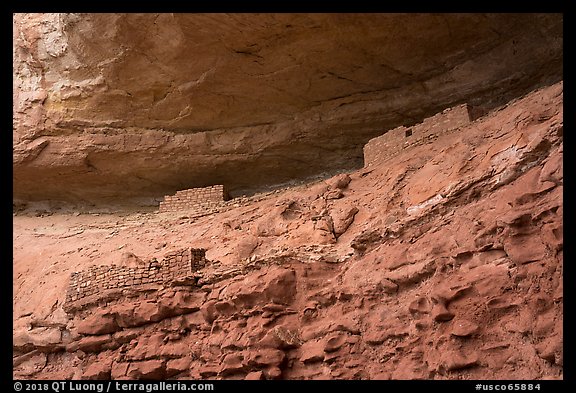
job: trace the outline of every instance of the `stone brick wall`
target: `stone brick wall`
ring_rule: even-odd
[[[381,161],[386,160],[396,155],[407,148],[425,140],[434,138],[468,124],[474,119],[472,118],[478,116],[469,105],[465,104],[450,108],[431,117],[425,119],[423,122],[410,127],[401,126],[393,129],[378,137],[371,139],[364,147],[364,165],[367,167]]]
[[[97,303],[103,299],[109,300],[119,297],[128,292],[152,290],[162,285],[173,283],[187,283],[194,282],[193,273],[204,266],[206,262],[204,249],[185,248],[165,255],[161,261],[157,261],[155,258],[141,266],[132,267],[112,265],[104,266],[92,266],[85,270],[71,274],[64,307],[65,312],[84,307],[90,304]]]
[[[187,211],[192,216],[215,213],[214,212],[224,204],[224,185],[215,185],[210,187],[200,188],[196,188],[178,191],[173,195],[164,197],[164,201],[160,202],[159,212]]]

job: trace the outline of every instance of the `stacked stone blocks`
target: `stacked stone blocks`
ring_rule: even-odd
[[[173,195],[164,197],[164,201],[160,202],[159,212],[187,211],[190,215],[195,216],[213,213],[223,206],[224,202],[224,189],[223,185],[215,185],[210,187],[200,188],[196,188],[178,191]]]
[[[434,139],[441,135],[457,129],[470,123],[476,115],[474,113],[474,109],[467,104],[463,104],[455,107],[449,108],[431,117],[425,119],[423,122],[410,127],[401,126],[393,129],[378,137],[371,139],[364,147],[364,156],[365,168],[391,158],[395,156],[405,149],[430,139]]]
[[[206,264],[205,249],[186,248],[166,254],[160,263],[155,258],[141,266],[133,267],[112,265],[104,266],[92,266],[85,270],[71,274],[70,281],[66,296],[65,310],[70,310],[93,303],[98,303],[101,299],[117,297],[126,291],[143,291],[153,289],[158,286],[177,282],[188,283],[195,272]]]

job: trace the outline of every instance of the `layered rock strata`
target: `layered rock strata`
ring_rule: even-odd
[[[320,182],[267,195],[246,205],[195,220],[151,214],[124,218],[96,216],[43,217],[43,228],[25,226],[33,217],[15,216],[14,269],[14,376],[41,379],[429,379],[563,379],[563,84],[559,83],[533,92],[437,138],[424,138],[389,159],[382,149],[382,159],[367,167]],[[123,297],[116,303],[66,314],[62,309],[69,274],[108,255],[92,257],[95,247],[112,251],[130,246],[144,260],[158,252],[155,245],[159,240],[177,249],[191,244],[206,249],[209,261],[196,271],[196,282],[164,283],[144,299]],[[49,223],[66,222],[73,229],[73,250],[63,252],[61,235]],[[118,233],[108,239],[104,230],[111,219]],[[27,264],[38,257],[43,264]],[[76,230],[82,221],[84,233]]]

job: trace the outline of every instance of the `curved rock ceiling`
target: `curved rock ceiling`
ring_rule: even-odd
[[[412,124],[447,107],[464,102],[490,109],[535,87],[562,79],[562,14],[14,14],[14,101],[13,162],[14,198],[26,200],[52,200],[97,203],[127,201],[146,203],[178,189],[224,183],[232,196],[291,181],[362,166],[362,146],[371,138],[401,124]]]

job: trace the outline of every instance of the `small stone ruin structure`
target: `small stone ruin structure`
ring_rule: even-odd
[[[213,185],[213,186],[201,188],[195,188],[177,191],[176,194],[164,197],[164,201],[160,202],[159,211],[161,213],[165,212],[186,211],[191,216],[198,216],[210,214],[215,212],[224,205],[225,197],[224,185]]]
[[[455,130],[468,124],[483,114],[479,108],[474,108],[467,104],[463,104],[455,107],[449,108],[431,117],[425,119],[420,123],[410,127],[401,126],[388,131],[384,134],[370,140],[364,147],[364,166],[368,167],[395,156],[405,149],[428,140],[434,139],[441,135]]]
[[[206,265],[205,249],[186,248],[166,254],[161,261],[157,261],[155,258],[137,267],[118,266],[116,265],[92,266],[82,271],[71,274],[64,307],[65,311],[70,312],[90,305],[108,302],[122,297],[128,293],[136,293],[156,290],[160,287],[168,285],[189,285],[195,282],[194,273]]]

